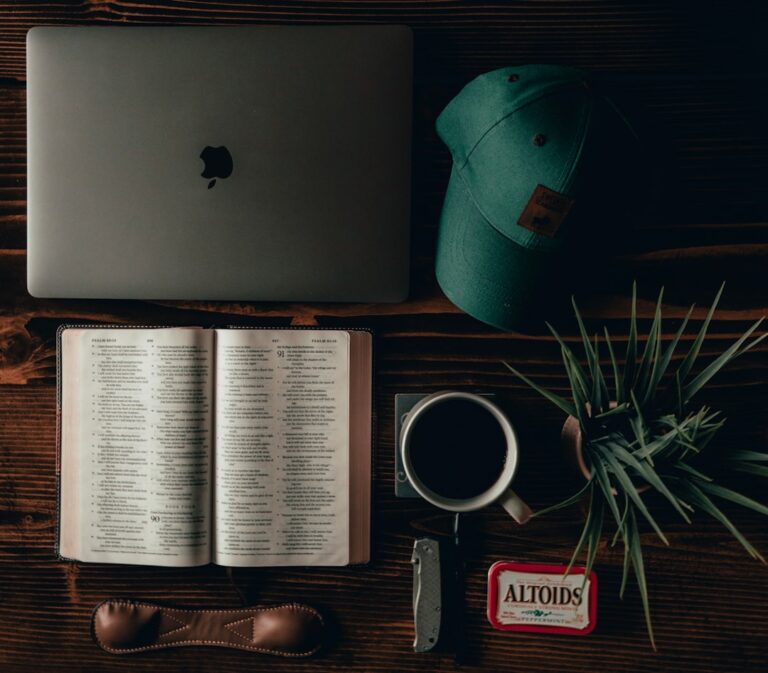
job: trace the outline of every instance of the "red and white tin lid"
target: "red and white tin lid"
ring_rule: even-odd
[[[593,570],[585,580],[585,568],[574,566],[566,576],[567,565],[534,564],[501,561],[493,564],[488,573],[487,615],[490,622],[496,629],[513,631],[586,635],[595,628],[597,614],[597,578]]]

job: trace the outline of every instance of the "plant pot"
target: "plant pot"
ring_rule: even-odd
[[[591,472],[585,461],[582,446],[582,435],[578,419],[569,415],[564,422],[561,432],[561,446],[566,460],[575,474],[581,475],[584,480],[589,480],[591,477]]]
[[[581,476],[586,481],[591,480],[591,471],[585,460],[582,445],[582,434],[578,419],[573,416],[568,416],[563,425],[561,432],[561,446],[565,458],[574,473]],[[642,494],[650,488],[649,484],[645,483],[636,487],[638,494]],[[617,491],[612,488],[613,495],[617,496]]]

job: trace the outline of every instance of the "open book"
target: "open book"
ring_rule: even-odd
[[[368,562],[370,543],[372,340],[369,332],[309,329],[92,328],[64,327],[59,333],[60,479],[59,555],[65,558],[94,562],[174,566],[191,566],[212,563],[231,566],[342,565]]]

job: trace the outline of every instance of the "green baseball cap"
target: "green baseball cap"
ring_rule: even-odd
[[[605,247],[606,241],[615,236],[633,202],[643,162],[638,137],[615,104],[594,85],[583,71],[554,65],[527,65],[499,69],[478,77],[464,87],[437,118],[437,133],[451,151],[453,165],[440,221],[436,258],[436,277],[442,289],[453,303],[480,321],[511,331],[529,325],[532,318],[541,316],[553,297],[571,292],[579,264],[587,263],[589,252]]]

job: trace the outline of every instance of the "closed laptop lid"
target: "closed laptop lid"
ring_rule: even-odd
[[[34,296],[160,299],[207,299],[305,301],[397,301],[407,295],[410,198],[411,30],[396,26],[312,27],[273,26],[263,27],[42,27],[28,33],[28,288]]]

